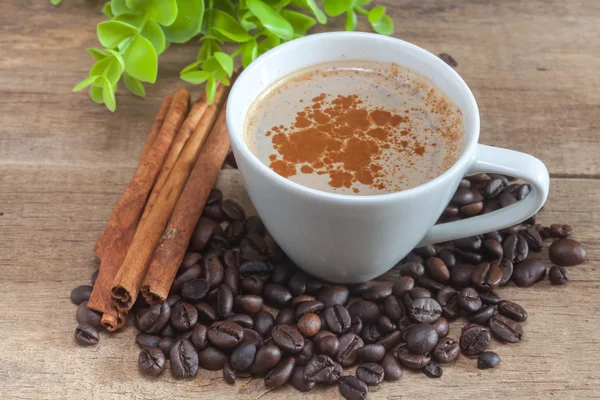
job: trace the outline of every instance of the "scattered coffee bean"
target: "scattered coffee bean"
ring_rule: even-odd
[[[282,359],[268,374],[265,379],[265,384],[268,388],[272,388],[281,386],[285,384],[290,378],[294,369],[295,365],[295,359],[292,357],[287,357],[289,358]]]
[[[230,364],[233,369],[237,371],[244,371],[248,369],[253,364],[257,352],[257,348],[255,344],[248,342],[242,342],[233,349],[230,358]]]
[[[246,312],[253,315],[259,312],[263,307],[263,300],[261,296],[255,295],[242,295],[234,298],[234,306],[242,312]]]
[[[407,304],[408,314],[413,320],[417,322],[421,322],[432,323],[440,317],[442,313],[442,308],[439,303],[435,300],[431,298],[418,298],[413,300],[410,304]]]
[[[379,319],[377,325],[377,326],[379,333],[384,335],[391,332],[396,330],[397,328],[396,324],[394,324],[390,318],[384,315],[382,315]]]
[[[408,351],[414,354],[425,354],[432,350],[436,345],[438,341],[438,334],[431,324],[427,323],[420,323],[409,328],[406,332],[405,339]]]
[[[490,342],[491,338],[489,331],[482,326],[475,324],[470,324],[463,328],[459,342],[461,350],[465,355],[470,357],[479,355],[482,352],[487,348]]]
[[[363,299],[373,301],[378,301],[384,299],[392,294],[392,287],[387,284],[375,284],[367,289],[367,290],[363,292],[362,297]]]
[[[449,332],[449,325],[448,320],[444,317],[442,316],[437,319],[432,325],[438,335],[438,338],[443,338],[447,336]]]
[[[501,361],[500,357],[497,353],[493,352],[484,352],[479,355],[478,360],[477,367],[480,369],[488,369],[497,367]]]
[[[431,360],[430,355],[424,354],[413,354],[409,353],[406,345],[402,345],[397,351],[396,356],[402,365],[407,368],[412,369],[420,369],[425,367]]]
[[[225,382],[231,385],[235,384],[236,379],[237,377],[236,372],[233,368],[229,362],[228,362],[224,364],[223,369],[223,378]]]
[[[188,340],[179,340],[173,344],[170,353],[171,372],[175,378],[186,378],[193,377],[197,374],[199,363],[199,356],[191,342]]]
[[[376,323],[381,315],[381,311],[377,304],[373,302],[365,300],[357,300],[348,307],[348,311],[351,317],[355,316],[360,318],[363,323],[370,323],[368,324]]]
[[[431,378],[439,378],[442,376],[443,372],[442,367],[434,361],[430,361],[425,367],[422,371],[427,376]]]
[[[362,362],[368,363],[371,362],[378,362],[382,360],[386,352],[386,348],[380,344],[368,344],[358,349],[357,352],[358,359]]]
[[[310,337],[316,334],[321,328],[321,321],[318,315],[313,313],[309,313],[302,316],[298,322],[297,325],[298,330],[302,335],[306,337]]]
[[[414,279],[425,276],[425,267],[421,263],[415,262],[409,262],[400,266],[400,270],[399,271],[401,276],[406,276],[410,277]]]
[[[76,315],[77,322],[80,324],[90,325],[98,330],[101,326],[101,321],[102,315],[95,311],[88,308],[88,302],[87,300],[80,303],[77,308]]]
[[[458,343],[454,339],[450,338],[444,338],[439,341],[435,347],[432,352],[432,358],[439,363],[447,363],[454,362],[458,357],[460,352],[460,348]]]
[[[503,243],[503,247],[504,257],[515,264],[520,262],[526,259],[528,255],[529,248],[526,240],[521,236],[516,234],[512,234],[505,239]]]
[[[551,224],[550,229],[550,236],[556,238],[560,239],[565,238],[570,236],[573,230],[573,229],[570,225],[564,224]]]
[[[479,264],[474,268],[472,276],[472,282],[475,287],[480,290],[490,290],[498,286],[502,280],[503,274],[501,269],[496,262],[484,262]]]
[[[253,325],[253,329],[257,331],[263,338],[268,337],[271,335],[272,330],[275,325],[275,319],[271,313],[263,310],[261,310],[254,316]]]
[[[378,341],[381,337],[381,335],[376,324],[364,324],[362,329],[360,333],[360,335],[363,339],[365,343],[374,343]]]
[[[403,370],[397,358],[392,353],[388,352],[384,356],[381,362],[381,365],[384,371],[384,379],[387,381],[395,381],[399,379],[402,375]]]
[[[369,386],[374,386],[378,385],[383,381],[384,377],[384,371],[382,366],[373,362],[369,362],[371,363],[360,364],[356,371],[356,377],[358,378]]]
[[[515,321],[519,322],[523,322],[528,319],[528,314],[526,310],[522,307],[516,303],[504,300],[498,303],[498,309],[499,313]]]
[[[188,301],[193,302],[198,302],[202,300],[208,293],[209,289],[209,283],[204,279],[200,278],[196,278],[188,281],[184,283],[181,287],[181,293],[184,298]]]
[[[283,308],[282,310],[281,308],[275,319],[275,324],[277,325],[284,324],[293,325],[295,321],[295,313],[293,309],[291,308]]]
[[[481,299],[483,304],[494,305],[498,304],[501,300],[497,293],[493,291],[487,291],[479,293],[480,300]]]
[[[393,295],[399,298],[403,297],[406,292],[411,290],[414,286],[415,282],[413,277],[407,276],[402,276],[393,283],[392,290]]]
[[[324,355],[319,355],[310,360],[304,369],[304,376],[306,380],[310,382],[332,384],[336,383],[342,373],[342,367],[328,356]]]
[[[166,362],[166,358],[164,352],[160,348],[156,347],[148,347],[141,350],[138,359],[138,364],[140,372],[145,375],[152,376],[157,376],[164,370]]]
[[[338,285],[334,285],[327,288],[321,290],[316,297],[317,300],[323,303],[325,307],[336,305],[344,305],[347,303],[349,296],[349,290],[344,286]]]
[[[77,327],[75,331],[75,338],[78,344],[82,346],[91,346],[96,345],[99,341],[99,335],[95,327],[89,324],[84,323],[80,323]]]
[[[338,353],[339,349],[339,339],[335,336],[327,336],[323,338],[318,342],[318,347],[319,353],[332,357]]]
[[[175,342],[175,339],[171,337],[163,337],[158,344],[158,346],[163,352],[167,358],[170,357],[170,351]]]
[[[198,312],[196,308],[191,304],[184,302],[177,302],[171,310],[170,321],[171,325],[178,331],[186,331],[192,329],[196,324],[198,320]]]
[[[99,268],[92,273],[90,281],[91,281],[91,285],[94,286],[97,279],[99,272]]]
[[[302,349],[304,345],[304,339],[298,330],[294,327],[290,325],[276,325],[272,330],[271,335],[276,345],[286,352],[294,354],[299,353]]]
[[[153,347],[158,347],[161,337],[152,335],[145,333],[142,332],[138,333],[136,337],[136,341],[142,348]]]
[[[458,304],[461,309],[466,311],[470,313],[477,311],[482,306],[482,302],[476,290],[470,287],[468,287],[461,290],[458,295]]]
[[[542,280],[546,277],[546,266],[539,261],[531,259],[527,259],[514,266],[514,270],[512,276],[512,280],[517,286],[522,287],[527,287],[532,285]]]
[[[198,364],[201,368],[209,370],[218,370],[222,369],[225,364],[228,360],[228,354],[217,348],[209,345],[204,349],[198,352]]]
[[[70,297],[72,302],[77,305],[78,305],[85,301],[89,300],[91,294],[92,288],[92,286],[86,285],[81,285],[72,290]]]
[[[542,247],[543,240],[541,236],[534,226],[530,226],[526,229],[521,231],[520,234],[525,240],[527,242],[529,250],[536,251],[540,251]]]
[[[252,367],[252,373],[258,375],[265,373],[275,367],[281,359],[282,354],[280,350],[277,346],[271,344],[260,347],[256,353]]]
[[[339,338],[339,348],[338,352],[336,356],[336,361],[340,363],[344,367],[352,365],[357,359],[357,353],[358,349],[364,346],[364,341],[357,334],[351,333],[346,333]]]
[[[518,342],[522,339],[524,332],[521,325],[517,322],[501,314],[497,314],[490,319],[489,324],[490,329],[496,338],[505,342],[514,343]]]
[[[472,277],[474,266],[469,264],[457,264],[451,271],[451,280],[454,286],[458,288],[462,288],[470,285],[472,281]]]
[[[482,325],[486,325],[489,320],[494,314],[495,310],[494,306],[486,306],[481,308],[477,311],[469,316],[469,321],[476,324]]]
[[[222,349],[229,349],[235,347],[243,340],[244,332],[243,328],[239,325],[230,321],[217,321],[210,326],[207,335],[209,341],[216,347]]]
[[[229,199],[223,201],[221,205],[221,209],[226,218],[231,221],[243,221],[245,218],[245,211],[236,201]]]
[[[254,321],[250,315],[244,314],[234,314],[229,316],[226,320],[231,321],[236,323],[244,328],[252,328],[254,323]]]
[[[307,392],[313,389],[316,384],[315,382],[311,382],[306,379],[304,375],[304,366],[296,366],[293,371],[291,376],[288,382],[296,389],[301,392]]]
[[[549,271],[549,276],[550,282],[554,285],[564,285],[568,280],[568,273],[566,268],[565,267],[557,266],[552,266]]]
[[[298,320],[304,315],[308,313],[318,313],[322,310],[324,306],[322,302],[315,300],[310,300],[308,301],[302,302],[297,306],[295,314],[295,318]],[[344,307],[340,306],[334,306],[337,307]]]
[[[351,400],[362,400],[366,398],[368,391],[368,387],[366,383],[356,377],[352,376],[342,376],[338,381],[338,387],[340,392],[344,399]]]
[[[560,266],[572,266],[580,264],[584,262],[587,256],[587,252],[582,244],[572,239],[563,238],[565,239],[558,239],[551,244],[549,250],[549,256],[551,261]]]

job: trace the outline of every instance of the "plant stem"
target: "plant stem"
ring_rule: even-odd
[[[354,10],[360,14],[367,16],[368,16],[369,12],[369,11],[364,8],[360,6],[356,5],[354,8]]]

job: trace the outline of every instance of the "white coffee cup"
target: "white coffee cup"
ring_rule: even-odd
[[[512,226],[534,215],[546,201],[549,188],[549,176],[546,167],[540,160],[524,153],[478,144],[480,122],[477,104],[469,88],[457,73],[436,56],[421,48],[401,40],[374,34],[337,32],[312,35],[285,43],[265,53],[244,70],[233,86],[227,105],[227,124],[235,157],[248,193],[269,232],[294,263],[316,277],[336,283],[353,283],[366,281],[385,273],[415,247],[479,234]],[[364,60],[396,63],[407,67],[431,79],[462,110],[465,124],[464,150],[454,165],[438,177],[418,187],[395,193],[370,196],[355,196],[328,193],[300,185],[280,176],[258,160],[248,147],[244,139],[245,119],[250,106],[260,93],[276,81],[300,69],[323,63],[349,60]],[[456,190],[462,177],[482,172],[497,173],[520,178],[530,183],[532,190],[524,200],[497,211],[460,221],[434,225]]]

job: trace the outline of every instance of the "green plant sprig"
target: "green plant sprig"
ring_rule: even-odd
[[[327,23],[329,17],[346,16],[345,30],[356,30],[359,15],[365,16],[375,31],[381,34],[390,35],[394,32],[394,24],[383,6],[365,9],[373,0],[322,0],[322,7],[313,0],[112,0],[104,5],[103,12],[109,19],[98,24],[97,35],[103,48],[91,48],[87,50],[96,61],[90,70],[89,76],[77,84],[73,90],[78,91],[89,87],[89,95],[94,102],[105,105],[111,112],[116,109],[115,93],[121,80],[134,95],[145,97],[144,83],[155,83],[158,71],[158,57],[173,43],[185,43],[198,36],[201,44],[195,61],[182,69],[180,73],[181,79],[192,84],[206,83],[207,98],[212,102],[218,83],[229,85],[237,57],[245,68],[260,55],[282,43],[305,35],[314,25]],[[222,49],[228,45],[234,50],[230,54]]]

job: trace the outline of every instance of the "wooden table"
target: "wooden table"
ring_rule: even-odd
[[[146,101],[120,91],[115,115],[92,103],[85,94],[71,94],[72,86],[86,75],[92,60],[84,50],[97,44],[94,25],[103,18],[100,13],[102,1],[68,0],[55,9],[45,0],[4,1],[0,9],[0,356],[0,399],[160,398],[284,398],[299,395],[292,389],[266,390],[261,379],[241,379],[234,387],[223,384],[220,373],[203,371],[192,381],[174,381],[168,372],[158,379],[146,379],[137,372],[137,348],[134,328],[113,335],[103,334],[99,345],[93,348],[78,348],[73,339],[75,307],[68,301],[71,288],[86,283],[98,264],[90,250],[132,174],[155,111],[163,97],[181,85],[177,72],[194,58],[198,45],[173,46],[160,61],[159,83],[148,87]],[[585,243],[590,256],[587,264],[569,269],[570,281],[566,287],[551,287],[547,280],[528,289],[504,288],[501,294],[522,304],[529,312],[525,340],[516,345],[491,345],[503,358],[500,369],[480,372],[473,361],[462,357],[438,381],[410,371],[397,383],[386,383],[373,390],[369,398],[503,398],[576,399],[600,397],[599,319],[600,315],[600,212],[597,204],[600,197],[600,89],[600,2],[592,0],[515,0],[493,1],[471,0],[377,0],[388,7],[397,24],[396,36],[438,53],[450,53],[458,62],[457,71],[464,77],[478,98],[482,119],[481,142],[532,153],[547,164],[552,176],[550,198],[539,218],[543,223],[563,222],[573,224],[576,238]],[[218,181],[225,194],[249,203],[236,170],[226,170]],[[337,388],[313,390],[305,399],[339,396]],[[455,324],[450,336],[458,337],[459,327]]]

